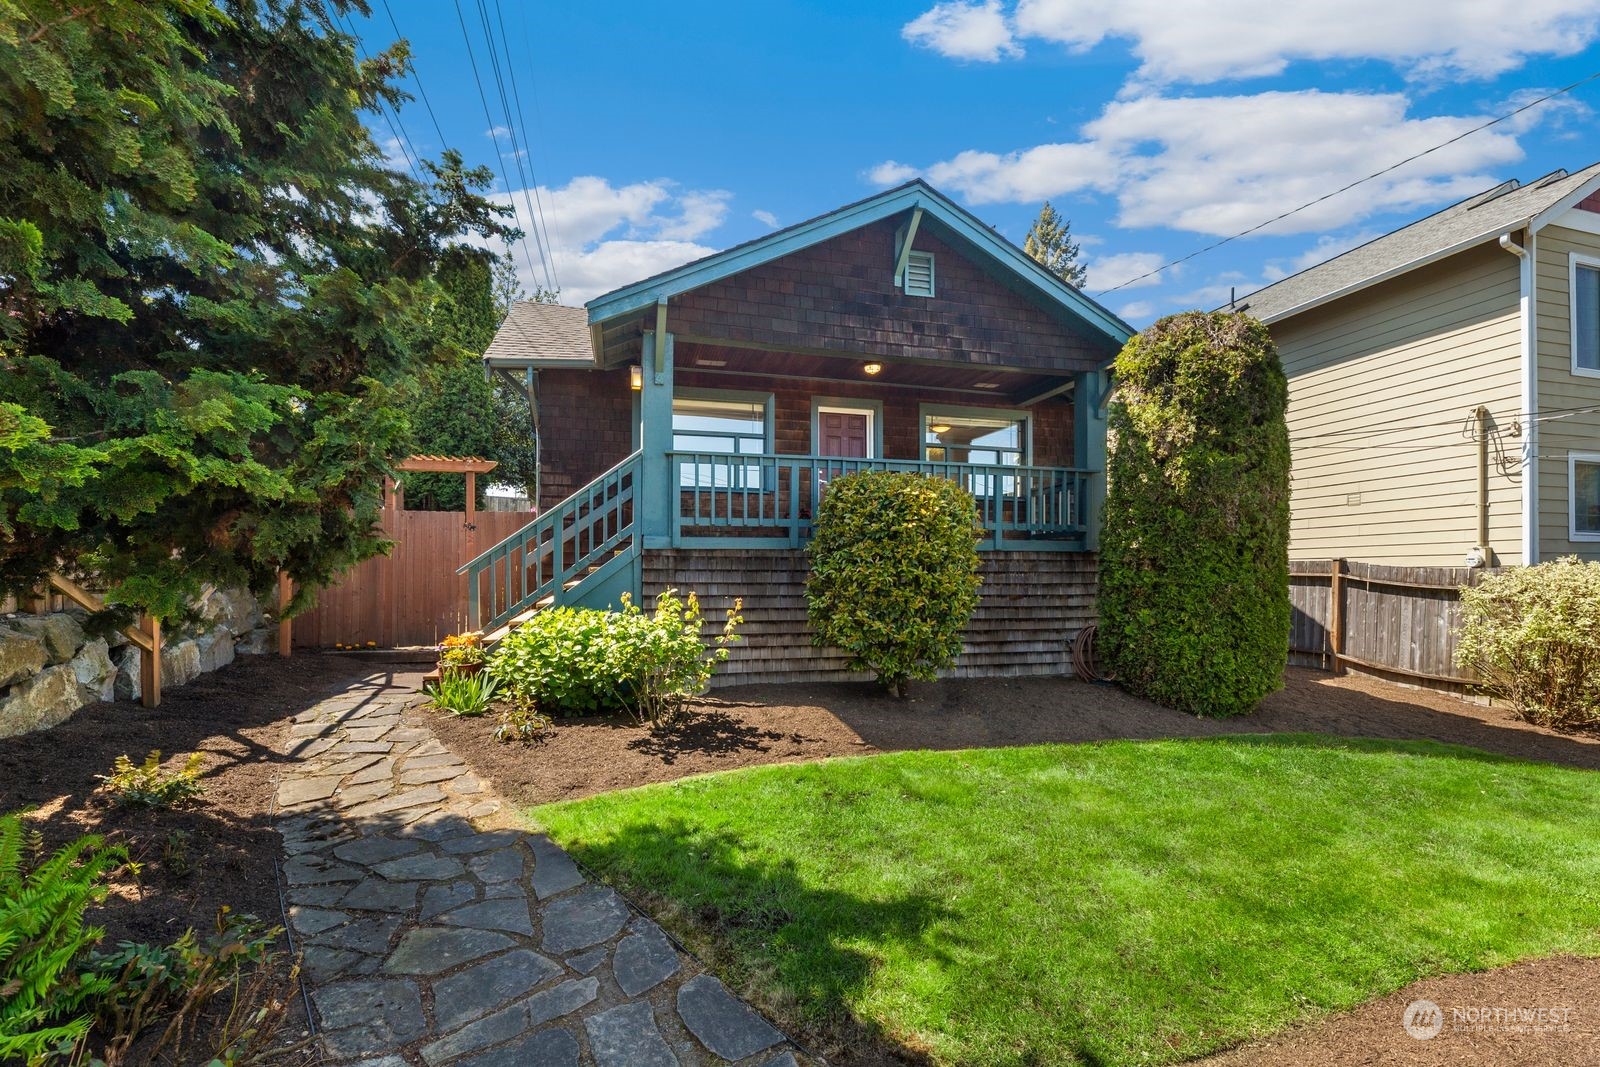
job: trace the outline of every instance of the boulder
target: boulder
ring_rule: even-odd
[[[33,677],[48,664],[48,655],[44,643],[39,637],[17,630],[0,628],[0,688]]]
[[[202,673],[200,649],[192,638],[162,646],[161,654],[162,688],[172,688],[184,685],[192,681]]]
[[[215,627],[221,627],[233,636],[241,635],[262,625],[263,617],[258,601],[246,589],[211,589],[200,607],[200,614]]]
[[[0,737],[14,736],[50,727],[64,721],[88,702],[71,666],[64,664],[47,668],[28,682],[13,686],[4,702],[0,702]]]
[[[115,699],[115,677],[117,669],[110,657],[107,642],[98,638],[86,642],[69,664],[86,700],[109,701]]]
[[[201,673],[218,670],[234,660],[235,644],[232,634],[225,628],[220,627],[196,638],[194,642],[199,653]]]
[[[252,630],[238,638],[235,644],[235,653],[241,655],[259,655],[275,651],[277,646],[277,630],[271,626]]]
[[[141,670],[143,653],[136,645],[130,643],[117,650],[113,658],[117,669],[114,679],[114,696],[117,701],[138,701],[142,695],[142,674]]]
[[[13,619],[10,624],[12,628],[39,638],[43,643],[51,663],[64,663],[72,658],[83,644],[85,637],[82,626],[70,615],[63,613],[53,613],[46,615],[26,615]]]

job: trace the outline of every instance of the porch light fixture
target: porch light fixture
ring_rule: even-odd
[[[629,366],[629,381],[631,390],[636,391],[642,390],[642,369],[640,365],[635,364]]]
[[[934,423],[929,426],[929,430],[936,434],[943,434],[949,432],[953,427],[949,424],[945,423]]]
[[[992,382],[982,382],[978,383],[975,383],[974,387],[978,389],[994,390],[999,388],[999,384]]]
[[[874,376],[880,373],[883,369],[883,364],[876,362],[870,362],[863,365],[862,369],[864,373],[870,376]]]

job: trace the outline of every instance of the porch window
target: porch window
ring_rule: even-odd
[[[1572,282],[1572,362],[1573,372],[1579,374],[1600,374],[1600,262],[1575,259],[1573,263]]]
[[[937,409],[924,409],[924,458],[931,462],[947,462],[988,466],[1022,466],[1026,461],[1027,435],[1026,418],[1006,413],[941,412]],[[991,495],[997,490],[1005,495],[1017,490],[1017,478],[1002,477],[997,487],[994,475],[974,472],[961,479],[969,491],[980,497]]]
[[[675,396],[673,402],[673,447],[675,451],[705,454],[712,456],[758,455],[767,451],[768,431],[767,404],[757,399]],[[713,458],[683,465],[679,485],[690,488],[731,487],[756,487],[760,485],[760,470],[757,464],[742,464]]]
[[[1571,522],[1570,539],[1576,541],[1600,541],[1600,453],[1572,454],[1569,458],[1569,482],[1571,494]]]

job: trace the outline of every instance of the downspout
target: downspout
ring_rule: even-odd
[[[1536,327],[1533,283],[1534,235],[1530,229],[1526,248],[1516,243],[1509,231],[1499,236],[1499,247],[1519,258],[1519,313],[1520,317],[1519,348],[1521,375],[1523,442],[1522,487],[1522,563],[1528,566],[1538,562],[1537,518],[1538,514],[1538,459],[1536,411],[1537,407]]]

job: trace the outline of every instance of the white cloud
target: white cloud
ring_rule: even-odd
[[[574,307],[606,292],[712,253],[715,249],[699,241],[723,223],[732,194],[719,190],[680,190],[671,182],[657,180],[614,186],[604,178],[583,175],[558,188],[540,187],[552,260],[558,276],[561,303]],[[529,256],[535,260],[531,274],[520,249],[514,250],[523,284],[530,292],[545,283],[521,189],[512,194],[497,194],[493,199],[516,209],[516,222],[528,235]]]
[[[779,225],[779,221],[776,215],[771,212],[764,210],[758,209],[751,212],[751,216],[757,221],[770,228],[777,228]]]
[[[1118,316],[1131,324],[1154,317],[1156,309],[1154,304],[1149,301],[1135,301],[1121,307],[1117,312]]]
[[[1010,18],[996,0],[980,4],[940,3],[903,27],[903,36],[954,58],[992,60],[1021,54],[1020,38],[1034,37],[1084,52],[1109,39],[1127,40],[1142,65],[1135,80],[1146,83],[1201,83],[1278,74],[1292,61],[1387,61],[1414,78],[1431,81],[1463,77],[1489,77],[1521,67],[1531,55],[1574,55],[1596,40],[1600,9],[1593,0],[1461,0],[1447,6],[1391,0],[1332,0],[1289,7],[1260,0],[1211,0],[1205,4],[1152,0],[1019,0]]]
[[[1023,49],[1016,44],[999,0],[986,0],[980,3],[949,0],[938,4],[902,27],[902,37],[909,42],[934,50],[950,58],[988,62],[1023,55]]]
[[[1162,254],[1153,252],[1129,252],[1089,258],[1086,263],[1088,273],[1085,289],[1091,292],[1099,292],[1113,288],[1133,289],[1162,284],[1171,272],[1153,274],[1167,259]]]
[[[916,168],[892,160],[878,164],[866,173],[867,180],[876,185],[889,186],[901,184],[918,176],[920,172]]]
[[[1235,96],[1181,97],[1150,96],[1114,102],[1080,130],[1080,141],[1041,145],[1004,154],[968,150],[922,169],[935,184],[955,190],[972,203],[1005,202],[1031,203],[1075,193],[1104,192],[1117,197],[1119,226],[1164,227],[1214,235],[1237,233],[1464,132],[1483,121],[1481,116],[1409,117],[1407,98],[1399,94],[1335,93],[1307,90]],[[1501,126],[1466,138],[1270,226],[1267,233],[1317,232],[1342,227],[1385,211],[1409,211],[1454,200],[1493,184],[1497,170],[1524,157],[1514,133]]]
[[[493,140],[504,138],[509,139],[512,135],[512,131],[507,127],[503,125],[496,125],[485,131],[484,136]]]

